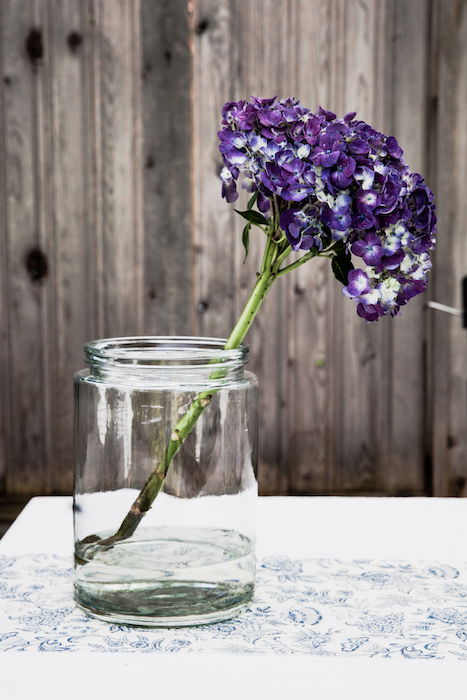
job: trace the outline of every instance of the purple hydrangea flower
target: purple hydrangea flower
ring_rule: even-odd
[[[351,252],[356,255],[363,258],[364,262],[368,265],[373,266],[379,265],[384,255],[384,251],[379,237],[374,233],[369,233],[363,238],[357,239],[351,246]]]
[[[393,136],[387,137],[351,113],[338,120],[333,112],[320,108],[315,115],[293,98],[282,99],[253,97],[250,101],[231,102],[224,105],[219,147],[224,164],[221,174],[223,197],[230,202],[237,200],[237,181],[242,174],[247,190],[257,193],[256,207],[264,214],[271,211],[271,201],[279,214],[279,225],[294,250],[326,249],[332,252],[333,241],[343,241],[346,250],[362,261],[366,269],[350,271],[343,293],[356,301],[358,315],[372,322],[384,315],[394,315],[414,296],[424,291],[431,262],[428,254],[435,246],[436,216],[432,193],[420,175],[411,171],[404,161],[402,150]]]
[[[308,211],[293,209],[287,209],[281,213],[280,220],[280,226],[285,232],[293,250],[309,250],[313,248],[322,249],[321,232],[316,219],[316,213],[314,210]]]

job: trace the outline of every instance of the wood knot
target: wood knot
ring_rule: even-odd
[[[36,28],[32,28],[29,33],[26,39],[25,43],[25,47],[28,57],[32,64],[33,68],[36,68],[37,65],[43,57],[44,52],[42,34],[40,30]]]
[[[449,434],[448,434],[446,438],[446,445],[448,449],[451,449],[457,446],[459,444],[458,443],[457,439],[453,436]]]
[[[153,155],[151,154],[147,156],[145,163],[145,167],[148,169],[153,169],[155,165],[155,160]]]
[[[37,282],[47,277],[48,271],[48,264],[46,255],[38,248],[32,248],[27,254],[25,260],[25,266],[30,278],[33,282]]]
[[[70,50],[74,54],[76,54],[83,41],[82,37],[80,33],[76,31],[72,31],[67,38],[67,44]]]
[[[198,313],[202,314],[207,312],[209,305],[208,301],[204,300],[200,300],[197,305],[197,309]]]
[[[153,64],[149,61],[145,61],[141,76],[144,81],[150,73],[151,73],[153,69]]]
[[[195,30],[196,34],[201,35],[206,32],[210,25],[209,19],[205,18],[200,20],[196,26]]]

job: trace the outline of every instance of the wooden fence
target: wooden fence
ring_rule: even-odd
[[[467,272],[466,202],[467,162],[467,4],[466,0],[26,0],[2,0],[0,7],[0,352],[1,374],[0,494],[69,492],[72,486],[72,374],[83,365],[81,345],[90,338],[134,334],[227,335],[258,267],[255,240],[247,264],[242,263],[240,223],[220,196],[216,135],[222,103],[251,95],[295,95],[312,108],[322,105],[341,114],[350,111],[401,140],[409,164],[425,174],[438,199],[439,243],[429,295],[441,303],[460,305],[460,277]],[[263,493],[341,493],[466,495],[467,491],[467,340],[458,320],[423,309],[428,297],[411,302],[399,318],[365,326],[329,274],[327,261],[313,262],[276,284],[250,336],[251,365],[262,381],[260,486]]]

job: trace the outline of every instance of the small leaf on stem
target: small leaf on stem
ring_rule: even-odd
[[[256,202],[258,196],[258,192],[255,192],[249,200],[247,206],[247,210],[251,210]]]
[[[258,225],[269,225],[268,221],[263,215],[258,212],[252,210],[240,211],[235,209],[236,212],[244,218],[251,223]]]
[[[243,262],[245,262],[248,254],[249,246],[249,235],[251,227],[251,223],[247,223],[243,230],[242,235],[242,242],[245,249],[245,256]]]
[[[351,260],[351,256],[345,245],[341,240],[334,248],[335,253],[331,263],[333,273],[337,280],[344,285],[348,285],[348,273],[354,268]]]

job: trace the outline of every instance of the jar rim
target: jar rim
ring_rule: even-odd
[[[98,339],[87,342],[84,346],[87,364],[123,368],[127,366],[131,368],[166,368],[175,369],[183,367],[211,368],[242,365],[247,362],[248,348],[247,344],[242,344],[237,348],[228,350],[224,349],[227,339],[212,337],[182,336],[129,336]]]

